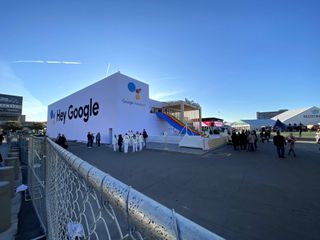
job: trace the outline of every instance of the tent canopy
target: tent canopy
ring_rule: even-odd
[[[273,128],[276,130],[285,131],[287,127],[287,126],[278,119],[277,120],[274,125]]]

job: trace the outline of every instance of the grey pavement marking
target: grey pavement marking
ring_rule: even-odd
[[[202,156],[161,151],[145,150],[141,152],[125,154],[113,151],[108,147],[95,147],[89,150],[82,144],[71,143],[69,150],[80,157],[159,202],[212,231],[228,239],[317,239],[320,235],[320,151],[315,151],[317,146],[303,143],[297,143],[296,148],[297,158],[278,159],[272,143],[259,144],[258,152],[234,151],[232,146],[226,146]]]

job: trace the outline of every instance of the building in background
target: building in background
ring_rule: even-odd
[[[256,112],[256,115],[257,119],[270,119],[284,112],[288,111],[288,109],[282,109],[277,111],[263,112]]]
[[[309,125],[316,125],[320,123],[320,108],[315,106],[311,107],[303,108],[301,109],[289,110],[278,115],[272,118],[274,120],[278,120],[278,119],[282,122],[287,125],[291,124],[292,125],[298,125],[302,124],[306,126]]]
[[[214,117],[208,117],[206,118],[202,118],[202,126],[205,127],[223,127],[224,125],[223,119],[218,118]]]
[[[238,130],[238,131],[245,130],[260,130],[263,128],[273,128],[273,127],[276,122],[275,120],[271,119],[253,119],[249,120],[240,120],[231,124],[231,127]]]
[[[6,122],[11,121],[16,121],[21,123],[25,122],[25,117],[22,113],[22,109],[23,97],[19,96],[0,94],[0,126],[3,126]]]

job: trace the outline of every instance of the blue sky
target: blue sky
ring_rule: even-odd
[[[274,110],[286,108],[291,109],[319,105],[320,45],[320,1],[242,0],[179,1],[169,0],[157,1],[151,0],[145,1],[105,0],[97,1],[79,0],[57,1],[31,0],[26,1],[8,0],[0,0],[0,93],[24,95],[24,112],[29,120],[45,120],[47,105],[101,79],[106,76],[109,64],[109,75],[119,70],[125,74],[150,84],[151,97],[161,100],[191,99],[201,104],[204,116],[218,116],[230,121],[241,119],[255,118],[256,111]],[[39,62],[21,62],[26,60]]]

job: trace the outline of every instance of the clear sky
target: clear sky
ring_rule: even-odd
[[[286,108],[291,109],[319,105],[320,67],[320,0],[313,0],[222,0],[195,1],[153,0],[72,0],[36,1],[0,0],[0,93],[24,96],[24,112],[29,120],[45,120],[47,105],[57,100],[97,81],[119,70],[125,74],[150,84],[150,97],[160,100],[174,100],[187,98],[201,104],[204,117],[215,116],[231,121],[254,118],[256,111],[274,110]]]

